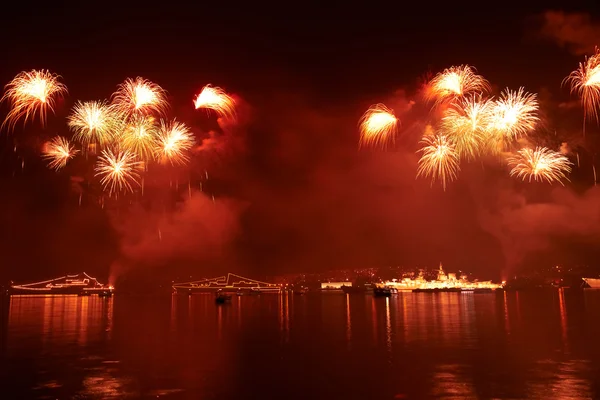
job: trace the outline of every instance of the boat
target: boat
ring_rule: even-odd
[[[297,295],[303,295],[307,293],[308,291],[308,289],[304,287],[300,287],[300,288],[294,290],[293,293]]]
[[[43,281],[21,284],[11,284],[9,291],[9,295],[78,295],[85,296],[93,294],[108,293],[112,293],[114,287],[101,284],[98,280],[84,272],[79,274],[67,275],[60,277]]]
[[[595,289],[600,289],[600,278],[582,278],[589,286],[590,288]]]
[[[389,288],[385,288],[377,287],[373,289],[373,295],[376,297],[391,297],[392,293],[392,292]]]
[[[221,291],[219,291],[216,293],[215,300],[216,304],[223,304],[229,301],[231,301],[232,296]]]
[[[360,286],[344,286],[346,285],[341,286],[342,291],[346,294],[361,294],[372,293],[374,289],[373,289],[372,285],[368,284]]]
[[[414,294],[415,293],[432,293],[451,292],[461,292],[464,290],[463,289],[459,287],[457,288],[421,288],[413,289]]]

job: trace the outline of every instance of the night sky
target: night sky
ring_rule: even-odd
[[[501,279],[520,268],[597,263],[600,234],[600,189],[594,188],[592,165],[600,166],[596,156],[600,128],[590,122],[585,140],[581,134],[582,110],[560,81],[600,44],[600,14],[596,2],[569,2],[569,8],[548,2],[541,6],[504,2],[458,3],[410,5],[368,3],[359,6],[257,5],[220,4],[112,6],[108,3],[30,6],[3,19],[0,82],[7,83],[21,70],[45,68],[60,74],[69,91],[43,130],[39,123],[19,124],[14,133],[2,132],[0,159],[0,227],[1,280],[27,280],[83,270],[103,277],[147,274],[175,279],[183,275],[206,276],[229,271],[261,276],[297,272],[390,265],[433,266],[442,261],[449,270],[469,270],[484,278]],[[538,93],[544,121],[529,141],[557,149],[566,141],[572,161],[579,153],[582,166],[575,168],[566,185],[528,184],[509,178],[507,167],[498,161],[463,163],[459,178],[446,191],[424,179],[415,180],[418,142],[432,116],[419,95],[423,81],[447,66],[471,64],[492,83],[496,95],[505,87]],[[70,137],[65,119],[76,100],[105,100],[126,77],[147,77],[167,90],[172,107],[169,115],[191,125],[199,144],[190,167],[148,178],[144,192],[107,200],[103,209],[98,203],[99,185],[80,182],[89,172],[89,163],[82,157],[58,173],[47,169],[39,157],[42,144],[56,133]],[[393,108],[403,123],[396,146],[386,151],[358,151],[357,121],[370,104],[381,102]],[[240,124],[224,129],[212,115],[193,109],[192,98],[207,83],[222,87],[239,99]]]

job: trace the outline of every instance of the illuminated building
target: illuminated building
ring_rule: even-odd
[[[337,291],[342,291],[342,286],[344,286],[348,287],[353,286],[351,282],[344,281],[346,282],[322,282],[321,285],[321,290],[324,291],[334,291],[339,292]]]
[[[440,264],[436,280],[428,281],[424,278],[422,272],[416,279],[406,278],[399,280],[386,281],[377,285],[379,287],[386,287],[400,291],[427,290],[461,290],[466,291],[480,289],[490,289],[492,290],[500,288],[502,285],[494,283],[490,281],[469,281],[464,274],[458,280],[455,273],[446,274],[441,263]]]

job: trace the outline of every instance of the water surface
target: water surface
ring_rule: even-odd
[[[211,295],[151,297],[116,296],[109,299],[94,297],[16,297],[2,299],[0,370],[3,398],[64,399],[146,398],[201,399],[369,399],[438,398],[600,398],[600,291],[562,291],[518,292],[493,294],[427,293],[402,293],[389,299],[358,295],[268,295],[234,297],[231,304],[217,307]]]

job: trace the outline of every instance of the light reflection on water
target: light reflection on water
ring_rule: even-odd
[[[485,294],[429,293],[401,293],[390,298],[343,294],[234,296],[230,305],[216,306],[211,295],[156,297],[14,297],[4,306],[0,370],[5,389],[12,397],[41,398],[281,398],[278,394],[285,393],[285,399],[446,398],[598,398],[600,383],[600,291],[561,291]]]

